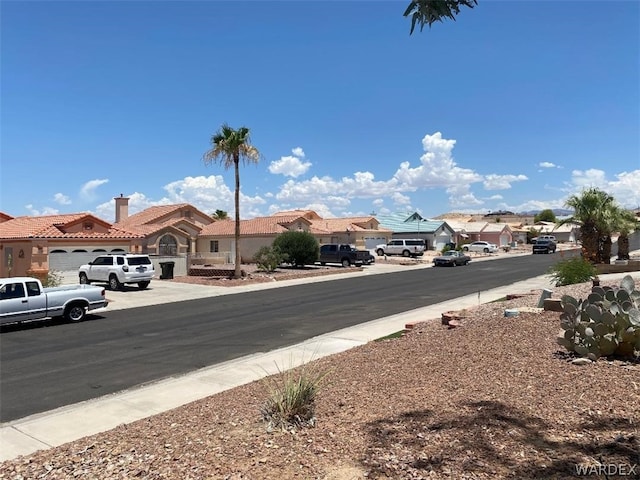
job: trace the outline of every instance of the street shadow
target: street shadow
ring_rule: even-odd
[[[463,472],[471,478],[475,474],[485,478],[534,479],[562,479],[577,478],[577,465],[584,465],[585,459],[592,459],[592,464],[637,466],[640,470],[640,439],[637,434],[640,424],[632,423],[629,419],[610,415],[594,420],[586,420],[558,441],[553,432],[558,426],[547,424],[544,420],[495,401],[468,402],[457,413],[426,410],[410,411],[369,423],[366,428],[370,443],[361,462],[373,478],[427,478],[434,474],[446,478]]]
[[[11,323],[0,325],[0,334],[22,331],[39,329],[58,326],[60,325],[89,322],[104,319],[105,317],[101,315],[93,314],[88,313],[85,318],[78,322],[70,322],[61,317],[50,318],[39,320]]]

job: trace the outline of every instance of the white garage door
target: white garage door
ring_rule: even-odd
[[[77,248],[73,249],[54,249],[49,252],[49,269],[58,272],[64,272],[77,271],[80,266],[94,260],[97,256],[109,253],[124,253],[124,249],[112,249],[102,248],[88,249]]]

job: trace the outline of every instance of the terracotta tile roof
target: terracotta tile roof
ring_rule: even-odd
[[[365,231],[369,230],[384,231],[392,231],[388,229],[379,227],[379,222],[375,217],[371,216],[367,217],[357,217],[335,218],[327,218],[313,221],[312,226],[317,229],[328,233],[333,232],[344,232],[347,228],[350,231]],[[374,228],[366,228],[369,223],[373,224]]]
[[[289,217],[304,217],[310,220],[317,220],[322,218],[314,211],[312,210],[292,210],[286,211],[277,212],[271,215],[273,217],[282,217],[280,216]]]
[[[114,226],[87,212],[71,214],[40,216],[22,216],[0,223],[0,239],[54,238],[110,239],[120,239],[141,238],[142,235]],[[108,228],[106,232],[89,231],[67,232],[68,227],[79,222],[88,220],[102,225]]]
[[[373,220],[377,226],[377,219],[372,217],[331,218],[327,219],[311,220],[299,215],[299,210],[292,215],[284,215],[285,211],[280,214],[267,217],[259,217],[248,220],[241,220],[240,225],[241,235],[273,235],[296,229],[295,225],[288,227],[297,222],[302,222],[308,225],[309,232],[319,235],[327,235],[339,231],[344,231],[348,228],[352,231],[366,231],[363,225]],[[204,226],[200,232],[200,236],[230,236],[235,235],[235,222],[231,220],[223,220]],[[376,228],[375,231],[388,231],[383,228]]]
[[[289,230],[284,225],[289,222],[282,222],[282,218],[277,219],[273,217],[260,217],[252,219],[240,221],[240,233],[245,236],[258,235],[266,235],[279,234]],[[202,236],[231,236],[235,235],[235,222],[231,220],[221,220],[203,227],[199,235]]]
[[[188,224],[192,228],[198,231],[200,231],[203,227],[191,221],[185,217],[180,218],[170,218],[159,223],[155,223],[139,225],[126,225],[128,230],[147,236],[158,232],[168,227],[176,227],[182,224]],[[118,222],[117,226],[121,226],[123,224]]]
[[[212,223],[214,220],[210,216],[199,210],[187,203],[180,203],[182,204],[161,205],[153,206],[135,214],[131,215],[117,223],[118,227],[128,228],[134,226],[148,225],[149,224],[158,223],[162,218],[170,215],[182,209],[188,208],[190,210],[198,213],[211,219]],[[189,217],[181,217],[185,219]]]

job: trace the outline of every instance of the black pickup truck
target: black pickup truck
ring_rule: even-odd
[[[372,255],[368,251],[356,249],[350,245],[346,244],[325,244],[320,247],[319,260],[320,264],[324,265],[327,263],[339,263],[346,267],[353,265],[361,265],[371,263]]]

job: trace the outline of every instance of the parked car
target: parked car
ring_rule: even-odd
[[[555,253],[557,247],[556,243],[552,240],[548,239],[538,239],[532,248],[532,254],[543,253]]]
[[[318,260],[323,266],[327,263],[340,263],[342,266],[347,267],[351,265],[360,265],[370,263],[369,258],[371,256],[368,251],[358,250],[354,247],[348,244],[325,244],[320,247],[319,260]]]
[[[465,266],[471,261],[470,257],[462,252],[454,250],[450,250],[445,252],[440,256],[435,257],[432,261],[435,266],[456,266],[460,265]]]
[[[532,238],[531,240],[531,244],[537,244],[535,243],[539,240],[551,240],[554,242],[556,241],[556,237],[552,235],[540,235],[542,236]]]
[[[485,241],[476,241],[471,243],[470,243],[463,246],[463,251],[467,252],[469,251],[473,252],[486,253],[496,253],[498,250],[498,246],[492,243]]]
[[[143,289],[147,288],[155,273],[154,267],[149,256],[144,254],[111,254],[99,256],[93,261],[79,267],[79,282],[82,284],[89,284],[92,282],[99,282],[108,283],[110,288],[113,290],[121,289],[125,284],[137,284],[139,289]]]
[[[425,240],[421,239],[393,239],[386,244],[378,245],[376,247],[376,252],[378,256],[391,255],[401,255],[405,257],[412,257],[423,256],[426,248]]]
[[[105,289],[101,287],[85,285],[75,285],[43,288],[39,279],[30,277],[11,277],[9,278],[0,278],[0,324],[43,319],[53,317],[63,317],[68,321],[78,322],[82,320],[88,311],[108,306],[105,296]]]

